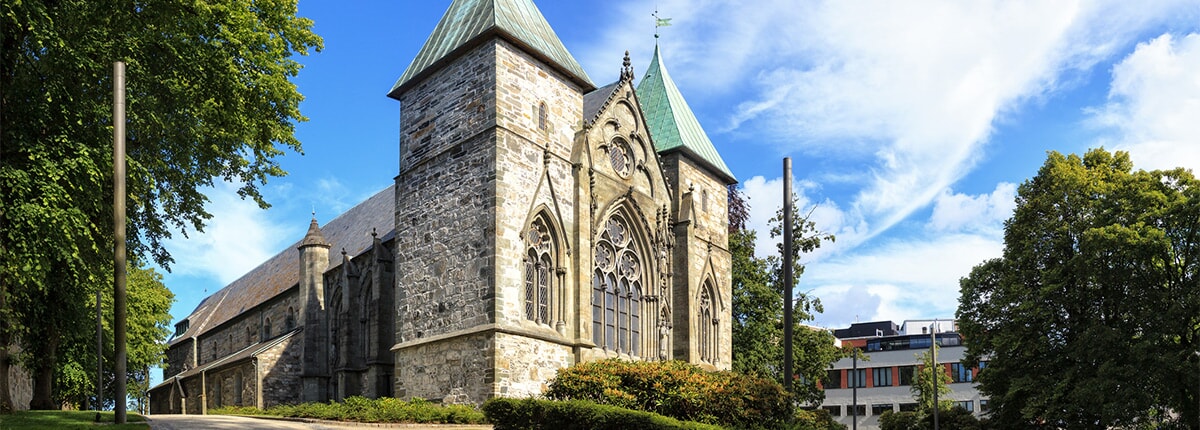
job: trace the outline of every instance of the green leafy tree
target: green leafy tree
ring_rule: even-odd
[[[170,332],[170,309],[175,295],[162,283],[162,275],[153,269],[132,265],[128,268],[127,351],[127,391],[138,406],[144,404],[149,382],[149,369],[162,365],[167,341]],[[55,403],[71,405],[76,408],[90,407],[95,401],[96,358],[94,300],[83,322],[68,332],[63,355],[58,361],[54,389]],[[101,290],[101,302],[103,329],[104,385],[104,407],[112,407],[115,400],[113,364],[114,359],[113,302],[111,287]]]
[[[937,403],[939,411],[947,411],[953,407],[953,402],[947,397],[951,392],[950,384],[951,380],[944,367],[934,362],[934,356],[928,351],[916,355],[920,365],[916,370],[916,377],[910,389],[917,402],[919,415],[931,414],[934,408],[935,381],[938,399]],[[941,349],[934,345],[934,350]]]
[[[755,232],[744,227],[748,214],[748,205],[738,190],[730,186],[730,230],[729,239],[732,259],[733,301],[733,367],[735,371],[762,376],[782,382],[783,340],[783,298],[778,259],[764,259],[753,256]],[[814,314],[822,311],[818,298],[801,293],[794,304],[793,352],[793,390],[801,403],[818,404],[823,400],[824,394],[819,385],[831,363],[845,356],[846,352],[834,346],[834,338],[828,331],[812,329],[801,325],[805,321],[813,321]],[[818,247],[821,240],[832,240],[832,236],[817,233],[814,224],[805,218],[797,217],[794,232],[797,244],[796,261],[801,252],[810,252]],[[804,266],[797,264],[797,280]],[[782,213],[771,222],[778,224]],[[782,233],[773,233],[774,238]]]
[[[1182,423],[1199,423],[1200,369],[1194,351],[1200,349],[1200,194],[1200,183],[1189,170],[1134,171],[1128,153],[1093,149],[1082,157],[1051,152],[1036,176],[1019,186],[1016,211],[1006,223],[1004,256],[979,264],[960,284],[959,328],[968,342],[968,360],[988,359],[988,365],[976,381],[991,400],[990,419],[1000,427],[1012,428],[1039,422],[1074,428],[1128,427],[1154,420],[1170,420],[1157,411],[1169,409],[1180,413]]]
[[[270,177],[284,175],[276,160],[287,149],[302,150],[294,134],[295,122],[304,120],[298,109],[302,97],[290,81],[302,67],[291,56],[321,49],[322,40],[311,31],[312,21],[296,16],[296,1],[222,0],[203,2],[88,0],[25,0],[0,3],[0,161],[0,375],[7,375],[9,347],[19,343],[29,357],[35,380],[33,408],[56,408],[51,391],[58,360],[67,348],[65,331],[81,322],[96,289],[111,285],[112,237],[112,62],[120,59],[127,63],[128,246],[130,253],[168,268],[172,258],[162,242],[185,227],[202,231],[209,215],[202,189],[219,180],[238,183],[240,195],[266,207],[258,187]],[[11,409],[6,376],[0,376],[0,410]]]

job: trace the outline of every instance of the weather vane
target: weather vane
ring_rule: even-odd
[[[656,19],[655,30],[655,39],[659,38],[658,28],[663,27],[670,26],[671,18],[663,18],[659,17],[657,8],[652,15]]]

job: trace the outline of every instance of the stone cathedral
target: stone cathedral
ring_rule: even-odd
[[[727,186],[736,182],[670,77],[658,49],[637,86],[627,53],[616,82],[598,88],[563,45],[531,0],[454,0],[424,45],[387,95],[400,102],[399,172],[392,185],[320,227],[314,218],[306,235],[295,244],[202,301],[192,313],[178,323],[168,349],[164,381],[150,390],[151,412],[197,414],[228,405],[267,407],[287,403],[339,400],[349,396],[423,398],[450,403],[480,403],[491,397],[538,396],[561,367],[598,359],[681,360],[720,370],[731,366],[731,264],[727,241]]]

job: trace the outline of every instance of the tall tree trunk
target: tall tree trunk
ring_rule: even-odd
[[[56,365],[57,349],[60,343],[60,333],[52,322],[47,330],[46,336],[39,344],[36,353],[39,358],[33,368],[33,388],[32,399],[30,403],[30,410],[52,410],[61,408],[53,400],[53,393],[54,373]]]
[[[11,359],[9,352],[9,348],[12,337],[10,333],[10,327],[9,320],[5,317],[8,304],[7,301],[7,284],[3,276],[0,276],[0,414],[6,414],[10,412],[14,409],[11,397],[11,391],[9,377]],[[0,246],[0,252],[4,248]]]
[[[8,351],[10,338],[7,332],[7,323],[0,321],[0,414],[6,414],[14,410],[11,397],[11,393],[9,377],[10,365],[10,355]],[[0,301],[4,300],[0,297]]]

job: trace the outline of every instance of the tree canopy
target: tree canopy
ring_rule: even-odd
[[[967,340],[969,359],[987,358],[989,364],[976,381],[991,399],[991,420],[1001,427],[1016,427],[1038,422],[1074,428],[1110,428],[1167,418],[1166,409],[1181,414],[1181,423],[1200,424],[1200,368],[1196,353],[1200,346],[1200,182],[1188,170],[1134,171],[1128,153],[1093,149],[1082,157],[1051,152],[1036,176],[1019,186],[1014,214],[1005,224],[1003,257],[981,263],[960,283],[959,329]]]
[[[778,258],[757,258],[753,253],[756,233],[744,227],[748,204],[736,188],[730,187],[730,201],[731,213],[729,239],[732,258],[733,312],[733,370],[782,381],[783,345],[783,293],[781,262]],[[799,402],[818,405],[825,397],[818,382],[825,378],[829,364],[845,356],[845,352],[834,346],[834,339],[831,332],[803,327],[802,322],[813,320],[822,310],[819,298],[802,293],[795,299],[794,309],[793,348],[794,378],[792,386]],[[798,258],[802,252],[810,252],[818,247],[823,240],[833,240],[833,236],[818,232],[814,224],[805,217],[797,216],[793,218],[795,242],[796,280],[803,273],[803,266]],[[772,239],[781,236],[782,211],[773,220]]]
[[[88,0],[30,0],[0,3],[0,162],[0,374],[7,368],[7,347],[17,341],[35,357],[35,407],[54,407],[49,392],[61,331],[75,323],[94,289],[111,281],[112,240],[112,62],[127,62],[128,252],[168,268],[172,258],[162,242],[187,227],[202,231],[209,214],[203,189],[223,180],[238,184],[240,195],[266,207],[258,187],[271,177],[285,174],[276,161],[287,149],[302,150],[293,132],[302,98],[291,80],[302,66],[291,57],[322,48],[322,40],[311,31],[312,21],[296,16],[296,1],[219,0],[207,2]],[[8,408],[6,377],[0,379],[0,409]]]

